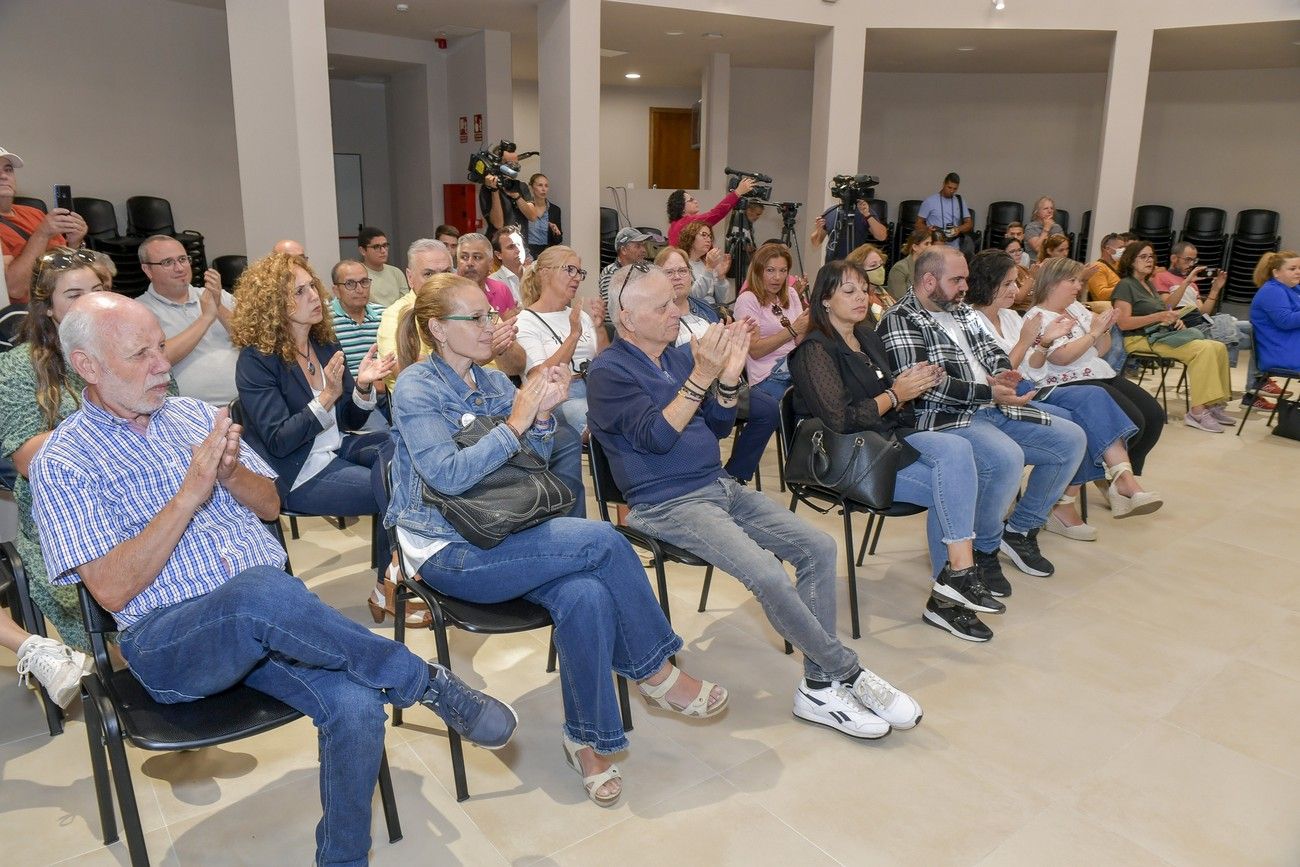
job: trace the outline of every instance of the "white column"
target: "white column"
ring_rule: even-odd
[[[287,237],[299,239],[317,262],[330,262],[339,249],[323,0],[227,0],[226,7],[236,134],[247,255],[252,259],[265,255],[277,239]]]
[[[702,83],[702,151],[700,184],[703,189],[721,183],[728,158],[730,110],[730,55],[726,53],[711,53],[708,58],[704,71]]]
[[[541,163],[550,179],[552,194],[564,210],[565,242],[577,251],[587,269],[593,276],[599,268],[600,147],[600,0],[542,0],[538,8],[538,44],[545,50],[539,50],[539,116]],[[583,294],[596,295],[596,281],[590,277],[581,290]]]
[[[1150,28],[1126,27],[1116,32],[1106,92],[1097,196],[1090,233],[1091,250],[1084,252],[1085,261],[1095,255],[1100,239],[1107,233],[1128,231],[1132,214],[1150,66],[1153,32]]]
[[[834,26],[817,38],[815,45],[810,162],[804,222],[810,227],[815,216],[821,213],[829,201],[829,179],[837,174],[858,172],[865,52],[865,29],[853,24]]]
[[[514,140],[513,123],[513,95],[511,57],[511,35],[508,31],[486,30],[484,34],[484,58],[483,79],[485,91],[485,122],[489,143],[503,139]],[[520,149],[524,151],[537,149],[530,143],[518,142]],[[537,169],[535,160],[525,168],[525,174],[530,175]]]

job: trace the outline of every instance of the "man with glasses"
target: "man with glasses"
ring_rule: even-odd
[[[220,274],[214,268],[205,271],[202,288],[190,285],[193,277],[192,263],[183,246],[170,235],[155,235],[146,239],[137,250],[142,269],[152,282],[139,300],[158,317],[166,337],[165,351],[181,395],[195,398],[214,405],[225,405],[238,396],[235,380],[235,367],[240,351],[230,343],[228,329],[234,307],[234,298],[222,290]]]
[[[4,273],[8,303],[26,303],[34,268],[39,257],[52,248],[60,246],[79,247],[87,232],[86,222],[77,214],[62,208],[52,208],[47,215],[34,207],[15,204],[16,184],[16,169],[23,168],[24,160],[0,146],[0,247],[3,251]]]
[[[361,361],[376,342],[384,307],[370,302],[372,281],[361,262],[346,259],[337,263],[330,272],[334,297],[330,304],[336,338],[344,353],[346,366],[353,377],[357,375]]]
[[[358,247],[362,262],[372,282],[370,297],[370,301],[384,307],[389,306],[411,288],[401,270],[389,264],[390,243],[386,235],[381,229],[368,226],[362,228],[358,235]]]

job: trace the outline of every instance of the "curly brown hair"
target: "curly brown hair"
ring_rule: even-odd
[[[713,236],[713,229],[708,223],[698,220],[687,224],[679,234],[676,246],[685,252],[689,261],[691,255],[691,250],[699,234],[707,230]]]
[[[305,256],[273,253],[250,265],[239,278],[234,289],[238,300],[229,331],[231,342],[240,347],[250,346],[267,355],[278,355],[287,363],[294,363],[299,355],[288,327],[295,268],[300,268],[308,274],[322,304],[322,320],[311,326],[309,340],[320,347],[337,344],[329,308],[330,297],[322,281],[310,266]]]

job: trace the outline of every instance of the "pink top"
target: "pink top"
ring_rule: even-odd
[[[691,222],[705,222],[711,227],[715,225],[733,209],[739,200],[734,192],[730,192],[713,208],[706,212],[682,216],[670,224],[667,237],[670,245],[676,246],[682,229]]]
[[[770,337],[779,332],[787,332],[778,315],[773,312],[771,305],[761,306],[753,291],[745,291],[737,299],[733,308],[734,317],[738,320],[746,316],[753,318],[757,323],[757,337]],[[745,362],[748,379],[751,385],[756,385],[768,377],[776,364],[796,347],[797,341],[791,338],[766,355],[756,359],[751,357]],[[803,311],[802,303],[793,288],[787,288],[786,303],[782,311],[791,324]]]
[[[517,306],[512,292],[508,284],[489,277],[485,282],[485,292],[490,304],[497,313],[503,314]]]

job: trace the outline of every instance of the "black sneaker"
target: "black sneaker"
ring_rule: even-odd
[[[1051,576],[1054,572],[1054,565],[1041,554],[1037,541],[1038,529],[1031,530],[1024,534],[1016,533],[1008,528],[1004,532],[999,549],[1008,556],[1021,571],[1034,576],[1045,577]]]
[[[490,750],[499,749],[509,741],[517,725],[517,715],[511,706],[470,687],[443,666],[429,662],[429,685],[420,703],[431,709],[464,739]]]
[[[945,565],[935,580],[932,590],[932,594],[976,612],[1001,614],[1005,611],[1005,605],[993,597],[981,581],[976,566],[954,571],[949,564]]]
[[[981,582],[994,597],[1009,597],[1012,593],[1012,585],[1005,576],[1001,568],[997,550],[986,553],[976,549],[973,554]]]
[[[979,620],[976,614],[955,603],[951,603],[932,595],[927,604],[922,620],[928,624],[944,630],[961,639],[974,642],[986,642],[994,636],[992,630]]]

